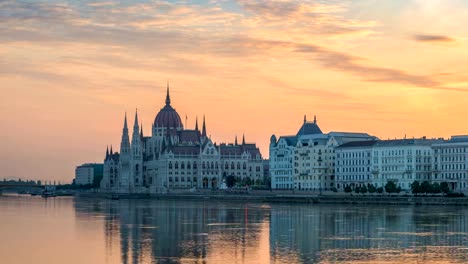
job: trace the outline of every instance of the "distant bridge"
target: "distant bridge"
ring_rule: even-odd
[[[0,181],[0,191],[5,190],[11,189],[15,190],[22,189],[20,190],[29,189],[43,189],[47,186],[43,185],[39,185],[21,184],[9,184],[1,183]]]

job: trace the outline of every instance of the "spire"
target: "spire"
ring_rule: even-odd
[[[306,115],[304,115],[304,123],[308,122],[307,121]]]
[[[127,116],[125,111],[124,125],[124,126],[123,130],[125,130],[123,131],[128,130],[127,121]]]
[[[242,143],[242,145],[245,145],[245,134],[243,134]]]
[[[106,156],[105,160],[107,160],[109,156],[109,148],[107,145],[106,150]]]
[[[205,137],[207,136],[206,129],[205,115],[203,118],[202,132],[202,136]]]
[[[169,84],[167,81],[167,90],[166,101],[166,105],[170,105],[171,103],[171,101],[169,91]]]
[[[314,124],[317,124],[316,114],[315,116],[314,114]]]
[[[143,126],[141,122],[140,131],[140,136],[142,140],[144,138],[143,131]]]
[[[113,152],[112,146],[111,144],[110,151],[110,155],[111,155],[115,154]]]
[[[198,125],[198,117],[196,117],[196,119],[195,130],[198,131],[199,130]]]
[[[235,146],[239,145],[238,144],[237,134],[235,137]]]
[[[139,124],[138,119],[138,110],[136,107],[135,117],[134,128],[137,127],[138,127],[138,122]]]

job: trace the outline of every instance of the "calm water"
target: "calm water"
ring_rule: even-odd
[[[93,200],[69,198],[53,198],[45,199],[38,197],[0,195],[0,263],[468,263],[468,208],[458,207],[440,207],[315,205],[241,204],[194,201],[104,200]]]

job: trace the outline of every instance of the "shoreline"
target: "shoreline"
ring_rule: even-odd
[[[373,204],[400,205],[446,205],[459,206],[468,205],[468,197],[451,198],[445,197],[413,196],[357,196],[307,195],[290,194],[284,195],[279,195],[233,194],[123,194],[101,193],[77,193],[75,197],[110,199],[113,197],[119,199],[144,199],[167,200],[199,200],[241,202],[285,203],[292,204]]]

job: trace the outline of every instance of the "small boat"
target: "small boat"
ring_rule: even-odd
[[[44,198],[52,197],[56,197],[57,196],[55,192],[52,192],[46,191],[44,192],[43,192],[41,196]]]

